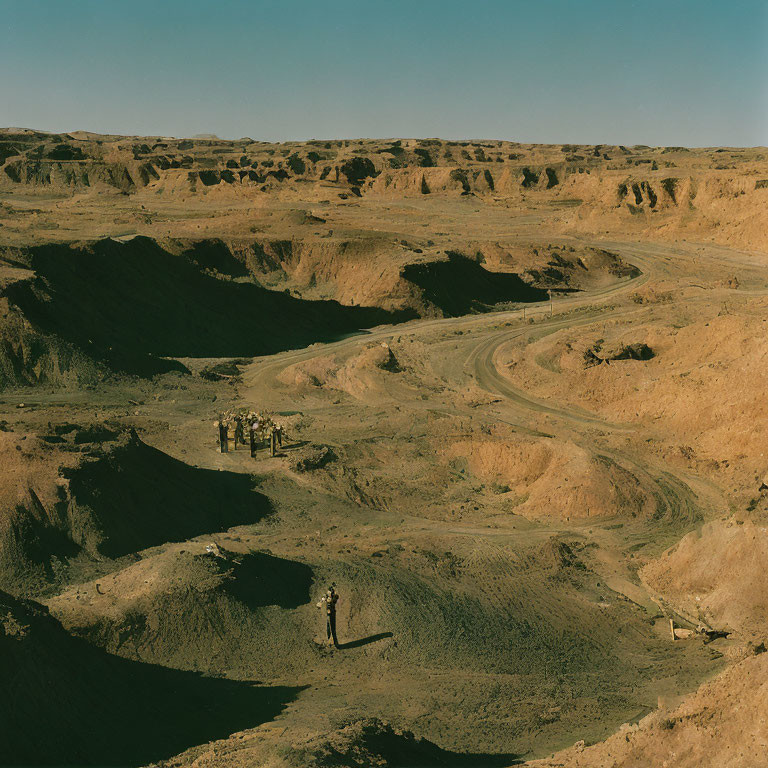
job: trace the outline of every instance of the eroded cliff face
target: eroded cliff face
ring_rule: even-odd
[[[142,236],[120,241],[109,238],[81,244],[54,244],[0,250],[0,267],[5,283],[0,289],[0,388],[36,385],[60,388],[88,386],[114,373],[147,376],[188,369],[172,358],[250,357],[301,347],[362,329],[424,317],[447,317],[507,308],[518,303],[546,300],[549,288],[568,293],[615,282],[638,273],[635,268],[610,251],[586,247],[562,247],[506,249],[492,243],[476,243],[465,251],[430,248],[426,251],[391,236],[289,239],[264,237],[241,240],[156,240]]]
[[[598,236],[713,240],[759,248],[764,239],[768,168],[761,151],[601,146],[525,145],[499,141],[369,140],[274,144],[245,140],[151,138],[7,131],[0,134],[0,381],[3,387],[37,384],[66,387],[92,383],[115,371],[146,376],[185,368],[168,358],[266,355],[383,323],[487,311],[546,298],[546,291],[591,290],[638,274],[636,267],[611,249],[583,243]]]
[[[285,206],[302,201],[309,204],[355,204],[429,198],[472,198],[483,204],[545,211],[560,220],[563,227],[590,233],[627,227],[664,237],[691,236],[758,248],[765,244],[765,202],[768,197],[768,163],[764,149],[751,149],[520,144],[506,141],[445,141],[437,139],[358,140],[269,143],[245,139],[233,140],[106,136],[81,132],[66,134],[6,131],[0,134],[0,194],[73,195],[107,193],[138,195],[144,191],[169,200],[202,200],[213,208],[239,201],[260,206]]]

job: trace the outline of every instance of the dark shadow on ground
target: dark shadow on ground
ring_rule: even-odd
[[[264,355],[333,339],[361,328],[413,319],[414,311],[391,312],[375,307],[346,306],[330,300],[304,300],[248,282],[219,279],[200,269],[223,264],[220,249],[206,255],[204,242],[182,255],[171,254],[150,238],[138,237],[123,243],[108,239],[78,249],[59,244],[33,247],[21,255],[18,261],[36,272],[37,277],[9,285],[4,293],[38,331],[61,338],[115,369],[132,374],[147,375],[186,368],[176,361],[165,361],[160,357],[234,357]],[[231,273],[230,259],[225,262]]]
[[[297,449],[306,446],[310,442],[306,440],[297,441],[285,444],[282,448],[283,451]]]
[[[389,637],[393,636],[393,632],[383,632],[364,638],[339,644],[338,648],[342,650],[347,649],[351,649],[365,646]]]
[[[519,754],[509,753],[494,754],[484,753],[457,753],[445,752],[444,763],[432,763],[436,766],[445,765],[460,768],[506,768],[513,765],[522,765],[525,761]],[[430,768],[430,763],[424,763],[418,768]],[[416,766],[408,766],[404,764],[398,768],[416,768]],[[396,762],[390,765],[397,766]]]
[[[183,541],[208,532],[225,530],[233,526],[257,522],[273,510],[266,496],[254,490],[253,481],[248,475],[192,467],[142,442],[133,434],[101,453],[97,460],[86,463],[69,473],[70,495],[81,516],[86,515],[92,538],[83,542],[92,554],[113,558],[170,541]]]
[[[425,298],[440,308],[448,315],[457,316],[471,312],[485,311],[502,302],[528,302],[541,301],[547,298],[547,291],[531,286],[516,274],[491,272],[485,269],[478,263],[458,253],[451,252],[447,261],[406,265],[401,272],[402,277],[422,288]]]
[[[13,521],[0,538],[0,587],[16,594],[40,595],[52,585],[93,578],[115,568],[119,560],[149,547],[258,522],[274,510],[269,499],[255,489],[253,477],[241,473],[210,470],[191,466],[143,443],[133,431],[100,436],[103,441],[89,445],[71,445],[83,455],[77,465],[60,470],[69,485],[58,490],[58,501],[44,505],[32,490],[12,511]]]
[[[451,752],[426,739],[418,738],[410,731],[397,731],[374,717],[347,725],[332,735],[319,738],[295,756],[297,764],[311,764],[323,768],[350,768],[361,765],[386,765],[395,768],[436,768],[443,766],[470,768],[499,768],[522,763],[521,756],[517,754],[492,754]]]
[[[0,701],[0,765],[138,766],[168,758],[192,746],[221,738],[273,719],[299,694],[301,687],[259,687],[247,682],[202,677],[198,674],[139,663],[113,656],[67,633],[42,605],[0,594],[0,685],[4,691]]]
[[[236,569],[234,580],[229,588],[231,594],[250,608],[276,605],[286,609],[294,609],[310,601],[310,591],[313,579],[313,572],[310,567],[302,563],[270,555],[265,553],[256,552],[243,557]]]

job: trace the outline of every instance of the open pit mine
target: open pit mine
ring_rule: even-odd
[[[540,768],[755,768],[768,763],[768,569],[768,150],[393,139],[276,143],[6,130],[0,131],[0,688],[0,765],[213,767],[524,766]]]

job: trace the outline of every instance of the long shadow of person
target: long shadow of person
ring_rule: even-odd
[[[295,450],[303,447],[309,444],[309,440],[301,440],[288,443],[287,441],[282,447],[281,445],[281,451],[286,451]]]
[[[393,636],[393,632],[383,632],[364,638],[362,638],[344,643],[339,643],[338,648],[342,650],[362,647]]]

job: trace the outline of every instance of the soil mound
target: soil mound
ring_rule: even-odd
[[[505,439],[476,438],[457,441],[444,452],[449,460],[466,462],[471,473],[486,482],[495,483],[498,490],[514,497],[516,513],[534,519],[577,519],[614,516],[648,518],[658,511],[658,502],[634,474],[606,456],[594,455],[574,444],[563,443],[544,438],[528,438],[512,435]]]
[[[309,643],[295,643],[295,638],[306,631],[294,610],[310,602],[313,569],[304,564],[258,552],[237,556],[217,546],[193,542],[177,545],[111,575],[72,588],[47,602],[52,612],[68,630],[119,656],[176,668],[264,679],[313,662]]]
[[[382,377],[391,374],[403,373],[404,368],[387,342],[368,345],[358,354],[350,358],[341,359],[331,356],[325,356],[290,366],[280,372],[280,380],[286,384],[304,389],[320,388],[340,390],[360,399],[382,396]]]
[[[265,497],[254,491],[250,477],[190,467],[143,443],[133,431],[104,435],[74,428],[64,434],[61,428],[39,438],[0,432],[0,449],[4,461],[18,470],[2,487],[0,522],[0,585],[13,592],[30,594],[95,571],[109,569],[113,560],[163,542],[183,540],[197,535],[259,520],[271,510]]]
[[[708,523],[699,531],[689,533],[674,547],[657,560],[646,566],[642,573],[645,580],[694,622],[720,630],[735,631],[757,642],[768,640],[768,578],[763,564],[768,560],[768,537],[765,519],[753,520],[744,514]]]
[[[260,688],[248,683],[202,678],[197,675],[133,662],[111,656],[68,634],[42,605],[0,592],[0,683],[5,694],[0,701],[0,754],[5,765],[75,765],[136,766],[167,758],[195,744],[224,736],[274,718],[299,690],[293,687]]]
[[[298,768],[308,765],[315,765],[330,768],[337,766],[353,768],[364,765],[385,768],[428,768],[440,766],[463,766],[467,768],[482,766],[508,766],[517,761],[516,756],[510,754],[486,755],[454,753],[443,749],[428,740],[415,737],[412,732],[398,730],[376,718],[368,718],[345,725],[332,733],[310,739],[303,743],[293,744],[286,756],[288,765]]]

